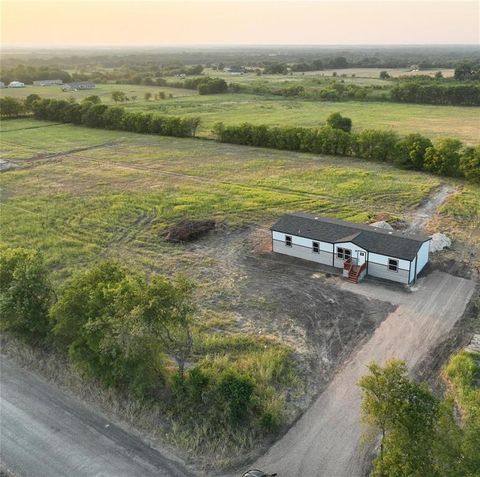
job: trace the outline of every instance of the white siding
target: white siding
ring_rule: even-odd
[[[410,282],[414,281],[416,277],[415,276],[415,268],[417,257],[415,257],[411,264],[411,268],[409,278],[409,282]]]
[[[417,274],[422,270],[428,261],[429,257],[429,255],[430,241],[425,241],[422,245],[417,254]]]
[[[277,253],[281,253],[287,255],[332,266],[332,255],[331,251],[334,245],[317,241],[315,242],[319,242],[320,252],[315,254],[313,251],[313,240],[289,234],[282,233],[273,231],[272,234],[272,250]],[[292,247],[287,247],[285,244],[285,236],[288,235],[292,237]]]
[[[379,254],[371,253],[369,253],[369,262],[381,265],[383,265],[387,266],[388,264],[388,259],[393,259],[398,260],[399,264],[399,268],[409,270],[410,262],[411,261],[395,258],[397,257],[391,256],[387,256]]]
[[[351,250],[352,254],[352,257],[355,261],[357,258],[357,251],[362,251],[367,254],[367,251],[355,244],[350,242],[345,242],[343,243],[335,243],[335,251],[334,266],[339,268],[343,268],[343,266],[344,260],[340,258],[337,257],[337,254],[338,248],[342,248]]]
[[[410,261],[405,260],[390,256],[380,255],[382,254],[369,253],[368,260],[368,274],[377,277],[402,283],[409,283],[409,279]],[[393,271],[388,269],[388,259],[393,259],[398,261],[398,271]]]
[[[320,250],[332,253],[333,249],[333,244],[328,243],[310,239],[290,234],[281,233],[274,231],[272,232],[273,240],[285,241],[285,236],[288,235],[292,237],[292,244],[310,248],[312,248],[314,241],[319,243]]]
[[[312,245],[314,240],[290,234],[272,231],[272,247],[273,251],[279,253],[339,268],[343,268],[343,264],[344,260],[337,257],[337,251],[338,247],[348,249],[352,251],[352,258],[356,259],[358,251],[366,252],[368,263],[367,274],[372,276],[407,284],[412,282],[415,278],[415,261],[417,261],[417,273],[420,272],[428,261],[429,247],[429,241],[425,242],[420,249],[415,259],[411,262],[407,260],[397,258],[369,252],[355,244],[351,242],[336,243],[334,244],[318,241],[320,249],[320,253],[314,253]],[[390,258],[398,261],[398,271],[393,271],[388,269],[388,261]],[[292,237],[292,247],[285,246],[285,236],[288,235]]]

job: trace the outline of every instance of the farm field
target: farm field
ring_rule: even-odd
[[[163,90],[167,95],[172,94],[173,97],[196,95],[196,91],[180,88],[175,88],[152,86],[118,84],[97,84],[95,89],[63,92],[61,86],[37,86],[27,85],[23,88],[6,88],[0,89],[0,97],[9,96],[20,98],[24,98],[30,94],[37,94],[42,97],[68,100],[71,97],[78,101],[92,95],[96,95],[100,97],[104,103],[113,103],[111,96],[112,92],[117,91],[124,91],[128,97],[136,96],[138,100],[143,100],[144,94],[148,92],[155,94]]]
[[[221,121],[228,125],[249,122],[255,124],[266,124],[276,126],[295,126],[314,127],[322,125],[331,112],[338,112],[352,119],[354,132],[367,128],[390,129],[402,134],[417,132],[432,138],[445,137],[454,137],[471,144],[479,143],[478,120],[480,108],[405,104],[385,102],[318,102],[272,97],[236,94],[206,96],[189,96],[161,102],[140,102],[128,104],[129,109],[182,116],[199,116],[202,121],[199,128],[199,135],[210,136],[213,125],[217,122]]]
[[[131,110],[190,117],[197,116],[202,119],[197,135],[211,138],[213,125],[217,122],[221,121],[228,125],[246,122],[276,126],[293,126],[314,127],[322,125],[331,112],[338,112],[352,119],[354,132],[369,128],[390,129],[402,134],[417,132],[431,138],[448,137],[458,138],[468,144],[476,144],[480,142],[478,123],[480,108],[474,107],[423,105],[373,101],[322,102],[268,95],[240,94],[200,95],[195,90],[161,87],[128,85],[104,84],[92,90],[65,93],[58,87],[29,87],[18,89],[1,89],[0,95],[24,98],[29,94],[35,93],[41,96],[62,99],[74,98],[80,100],[93,94],[100,96],[104,103],[113,104],[111,97],[112,91],[122,91],[135,99],[121,105]],[[228,77],[224,74],[226,81],[239,82],[260,81],[273,86],[284,87],[295,83],[306,84],[312,80],[297,76],[284,76],[272,75],[259,78],[255,76],[243,77]],[[147,91],[154,95],[164,91],[168,99],[145,101],[144,95]],[[356,83],[363,78],[353,78]]]

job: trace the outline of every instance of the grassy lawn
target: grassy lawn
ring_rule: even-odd
[[[262,227],[268,226],[275,217],[287,211],[308,211],[365,222],[381,211],[398,216],[418,204],[440,180],[429,175],[395,170],[386,166],[345,159],[235,146],[198,140],[167,138],[96,130],[66,125],[14,132],[9,138],[7,157],[20,158],[38,152],[55,152],[110,143],[106,146],[75,153],[49,161],[35,161],[27,168],[2,174],[0,178],[4,197],[1,216],[2,242],[36,248],[44,251],[50,264],[61,275],[103,256],[114,256],[131,262],[136,267],[156,269],[159,261],[170,270],[192,266],[182,248],[168,243],[162,238],[166,228],[182,218],[214,218],[234,227],[249,223]]]

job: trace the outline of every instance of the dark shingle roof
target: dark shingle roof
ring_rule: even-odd
[[[284,215],[272,226],[271,230],[331,243],[352,242],[370,252],[412,261],[422,244],[430,238],[425,235],[410,234],[378,228],[363,224],[355,224],[336,219],[315,216],[308,214],[298,213]]]

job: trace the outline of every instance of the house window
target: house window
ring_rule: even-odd
[[[317,242],[312,242],[312,249],[313,253],[319,253],[320,249],[319,248],[319,243]]]
[[[351,250],[339,247],[337,249],[337,257],[341,259],[346,260],[351,258]]]
[[[398,260],[393,259],[389,259],[388,262],[388,269],[389,271],[393,271],[397,272],[398,270]]]
[[[285,238],[285,245],[288,247],[292,247],[292,237],[286,235]]]

